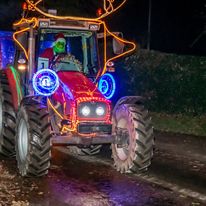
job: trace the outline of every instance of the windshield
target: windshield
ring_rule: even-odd
[[[37,47],[38,53],[37,66],[38,70],[43,69],[49,68],[58,71],[75,71],[82,72],[88,75],[95,75],[98,71],[98,67],[99,65],[97,49],[95,33],[90,31],[69,30],[51,29],[40,29],[39,41]]]

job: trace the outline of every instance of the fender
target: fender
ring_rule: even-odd
[[[144,103],[145,99],[144,97],[140,96],[125,96],[121,98],[117,101],[117,102],[113,110],[113,114],[115,114],[116,111],[119,106],[123,104],[131,104]]]
[[[18,72],[14,67],[11,66],[9,67],[8,68],[4,70],[7,76],[10,88],[12,94],[13,106],[15,110],[16,111],[17,111],[19,106],[22,99],[22,88],[20,82],[20,76]]]

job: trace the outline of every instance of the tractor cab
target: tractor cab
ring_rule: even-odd
[[[99,64],[99,60],[97,46],[96,32],[88,30],[65,28],[66,29],[52,28],[40,28],[38,31],[38,37],[36,45],[37,54],[36,57],[36,66],[37,70],[50,68],[59,71],[78,71],[83,73],[89,76],[94,75],[98,72]],[[60,52],[55,51],[54,45],[57,40],[54,39],[60,34],[64,37],[59,39],[63,41],[65,48]],[[53,53],[50,58],[44,58],[45,51],[52,51]],[[59,58],[57,57],[59,54]]]
[[[49,19],[38,19],[37,27],[16,35],[17,41],[22,45],[17,48],[15,63],[16,67],[20,70],[24,77],[24,80],[31,79],[34,73],[42,69],[50,69],[56,72],[61,71],[73,71],[80,72],[89,77],[94,79],[98,72],[100,67],[100,60],[98,48],[97,37],[97,32],[99,29],[99,25],[91,22],[81,21],[61,21]],[[55,45],[56,39],[58,35],[62,35],[64,37],[59,39],[64,41],[64,47],[63,51],[55,51]],[[15,29],[19,29],[23,26],[28,27],[28,24],[20,25],[22,24],[15,26]],[[28,48],[28,57],[25,56],[25,50],[21,47]]]

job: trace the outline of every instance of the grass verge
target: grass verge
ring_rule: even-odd
[[[206,114],[205,116],[193,117],[195,116],[177,115],[171,115],[163,113],[151,113],[153,124],[155,129],[161,131],[171,132],[183,134],[187,134],[199,136],[205,136],[206,138]]]

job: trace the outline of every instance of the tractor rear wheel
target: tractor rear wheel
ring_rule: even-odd
[[[15,155],[15,136],[16,118],[16,114],[12,103],[12,101],[13,103],[11,90],[9,84],[8,79],[4,71],[1,71],[0,74],[0,154],[6,157],[11,157]]]
[[[26,102],[22,102],[22,103],[17,116],[17,125],[16,148],[16,155],[19,171],[22,176],[42,176],[47,174],[50,166],[51,152],[51,126],[49,120],[49,115],[46,107],[37,102],[33,100]]]
[[[113,117],[114,118],[114,122],[116,133],[123,141],[121,144],[112,144],[112,154],[114,162],[116,169],[122,173],[132,172],[137,173],[137,172],[146,171],[151,163],[151,160],[153,156],[154,143],[153,128],[151,124],[151,119],[147,111],[142,104],[122,104],[117,108]]]

